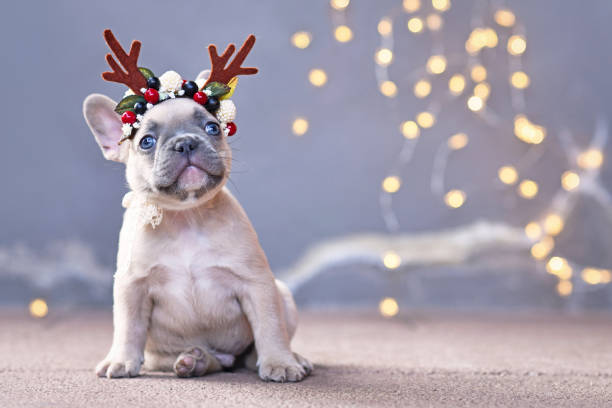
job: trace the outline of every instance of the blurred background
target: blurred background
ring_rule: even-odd
[[[189,80],[209,66],[207,44],[241,43],[250,32],[258,37],[246,65],[260,67],[258,76],[242,78],[233,99],[238,109],[238,134],[233,136],[234,170],[229,187],[248,212],[275,272],[291,286],[301,307],[367,307],[387,316],[422,308],[494,310],[539,309],[570,311],[611,308],[612,199],[608,190],[612,175],[608,160],[612,55],[612,3],[602,0],[589,2],[462,0],[412,0],[275,2],[271,1],[89,2],[61,1],[47,2],[24,1],[4,3],[0,26],[5,84],[0,109],[5,129],[0,159],[3,190],[0,205],[0,306],[29,308],[36,317],[56,308],[111,305],[112,277],[122,214],[121,199],[127,191],[122,165],[104,160],[82,117],[81,102],[90,93],[103,93],[119,101],[125,88],[102,80],[107,49],[101,31],[111,27],[125,48],[134,38],[143,42],[139,63],[159,74],[172,68]]]

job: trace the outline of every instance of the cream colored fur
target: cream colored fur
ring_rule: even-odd
[[[148,176],[147,164],[136,157],[134,142],[128,142],[119,147],[113,139],[120,137],[118,115],[109,112],[115,103],[102,95],[91,95],[84,103],[85,117],[106,157],[126,164],[128,180],[140,202],[146,200],[163,207],[163,220],[159,226],[141,225],[139,205],[131,205],[126,209],[119,242],[118,265],[114,283],[114,334],[110,351],[96,368],[97,375],[110,378],[137,376],[143,364],[147,370],[171,370],[180,354],[193,347],[200,347],[212,360],[206,372],[216,371],[229,365],[254,341],[257,367],[261,379],[275,381],[299,381],[313,369],[307,360],[290,350],[290,341],[296,329],[297,313],[291,294],[284,284],[275,280],[251,223],[241,206],[225,187],[216,188],[198,199],[193,198],[174,206],[167,197],[140,191],[140,185]],[[180,120],[182,110],[194,107],[181,101],[163,102],[146,115],[163,121]],[[229,146],[224,156],[231,166]],[[246,357],[247,363],[255,361],[255,354]]]

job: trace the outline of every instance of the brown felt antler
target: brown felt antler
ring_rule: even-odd
[[[251,34],[247,38],[234,58],[228,66],[227,62],[234,52],[236,47],[231,43],[219,57],[216,46],[211,44],[208,48],[211,61],[211,72],[206,84],[213,82],[220,82],[226,84],[233,78],[239,75],[252,75],[257,73],[259,69],[252,67],[242,67],[241,65],[252,48],[256,40],[255,36]]]
[[[102,73],[102,77],[107,81],[116,82],[127,85],[136,95],[143,95],[140,89],[148,87],[146,79],[139,70],[137,64],[141,46],[141,42],[134,40],[131,45],[129,54],[126,53],[110,29],[104,30],[104,37],[109,47],[123,67],[123,70],[110,53],[105,56],[110,68],[114,71]]]

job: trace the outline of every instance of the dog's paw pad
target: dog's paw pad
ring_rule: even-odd
[[[188,377],[203,376],[208,369],[209,361],[205,352],[199,348],[195,347],[180,354],[177,359],[174,365],[174,370],[177,376],[183,378]]]

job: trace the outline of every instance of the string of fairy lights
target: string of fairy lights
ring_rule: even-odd
[[[393,207],[393,197],[402,187],[402,171],[410,164],[421,135],[435,126],[443,107],[449,104],[461,104],[476,117],[491,127],[510,130],[518,142],[529,146],[525,154],[513,163],[501,163],[494,177],[497,183],[505,188],[512,188],[519,199],[534,200],[540,198],[540,184],[536,179],[526,176],[530,168],[545,151],[540,147],[549,136],[546,127],[531,120],[527,107],[525,90],[532,86],[532,80],[523,65],[523,57],[527,49],[527,38],[525,29],[513,11],[499,1],[477,0],[470,24],[471,30],[466,40],[464,49],[454,54],[446,52],[442,32],[446,12],[452,8],[451,0],[403,0],[377,23],[380,44],[374,55],[375,74],[380,93],[391,101],[395,100],[401,89],[390,75],[389,68],[396,59],[394,44],[394,30],[407,30],[413,35],[431,39],[431,52],[424,65],[407,75],[414,97],[425,102],[426,107],[400,123],[399,130],[404,140],[396,160],[381,183],[380,208],[387,230],[393,234],[401,228]],[[532,241],[531,256],[541,262],[547,272],[559,278],[555,289],[559,296],[566,297],[572,294],[576,287],[587,288],[592,285],[609,284],[612,280],[612,272],[608,269],[580,265],[555,253],[555,239],[563,233],[566,220],[573,210],[577,195],[584,194],[594,197],[606,211],[612,222],[612,198],[597,178],[603,162],[603,148],[607,140],[607,131],[600,129],[587,149],[579,149],[568,134],[557,134],[566,152],[568,167],[560,176],[560,187],[539,219],[526,221],[524,228],[526,236]],[[460,188],[446,188],[447,165],[450,157],[468,146],[471,142],[467,133],[458,130],[439,145],[434,156],[430,184],[432,193],[440,198],[450,210],[464,206],[468,199],[468,192]],[[488,67],[482,54],[504,47],[507,56],[508,80],[512,118],[507,120],[487,103],[492,91]],[[353,34],[347,23],[346,12],[351,0],[330,0],[334,38],[341,43],[352,41]],[[389,250],[380,255],[386,269],[398,269],[402,264],[402,259],[396,252]],[[379,305],[382,316],[394,316],[400,310],[394,298],[384,298]],[[327,74],[320,68],[313,68],[307,77],[313,86],[320,87],[327,83]],[[290,38],[296,48],[307,48],[312,35],[302,30]],[[308,123],[305,118],[297,118],[293,124],[293,134],[302,135],[307,131]],[[447,89],[444,93],[433,91],[441,86]]]
[[[489,125],[497,127],[506,126],[505,120],[486,104],[491,92],[491,85],[487,80],[488,72],[481,56],[484,51],[504,45],[508,56],[509,80],[513,119],[511,125],[514,135],[520,142],[534,146],[542,144],[547,136],[547,128],[530,120],[526,107],[525,91],[531,84],[531,79],[523,68],[522,58],[527,48],[527,41],[524,29],[511,9],[501,6],[491,7],[488,1],[477,2],[477,14],[472,21],[471,31],[466,41],[463,58],[445,54],[441,36],[437,35],[443,24],[443,14],[451,8],[451,0],[432,0],[428,6],[417,0],[403,0],[401,14],[397,10],[379,21],[380,46],[374,55],[379,91],[387,98],[395,98],[399,88],[390,77],[388,68],[395,58],[392,38],[395,21],[406,21],[406,29],[415,35],[429,29],[432,41],[431,54],[424,66],[408,76],[414,77],[412,92],[417,99],[427,99],[432,93],[432,87],[446,80],[447,94],[440,98],[432,98],[425,109],[415,114],[415,119],[402,122],[400,130],[406,141],[396,163],[382,182],[380,201],[384,220],[389,231],[394,233],[400,227],[392,207],[392,197],[401,187],[400,171],[409,164],[421,132],[433,127],[442,106],[447,103],[464,103],[466,108]],[[602,140],[583,151],[568,152],[569,169],[560,175],[562,189],[553,199],[548,209],[541,219],[530,221],[525,225],[525,234],[533,241],[531,256],[544,263],[546,270],[558,278],[557,293],[561,296],[570,296],[577,280],[573,270],[580,270],[580,280],[588,285],[607,284],[612,280],[611,270],[579,265],[557,255],[552,256],[555,246],[555,237],[563,232],[565,221],[572,209],[575,194],[580,192],[597,196],[592,190],[599,191],[599,201],[605,208],[610,205],[609,194],[597,183],[589,189],[580,189],[581,179],[586,175],[593,179],[592,173],[603,164]],[[463,206],[467,199],[467,193],[459,188],[445,189],[446,167],[450,156],[468,145],[469,136],[460,131],[441,143],[435,155],[431,180],[431,191],[441,197],[447,206],[453,209]],[[529,149],[517,165],[501,164],[496,176],[503,185],[516,187],[516,193],[521,199],[531,200],[538,197],[539,186],[537,181],[519,176],[529,170],[525,164],[534,162],[533,157],[543,152]],[[390,250],[382,257],[386,268],[394,269],[401,265],[401,259]],[[577,150],[574,143],[569,150]]]

